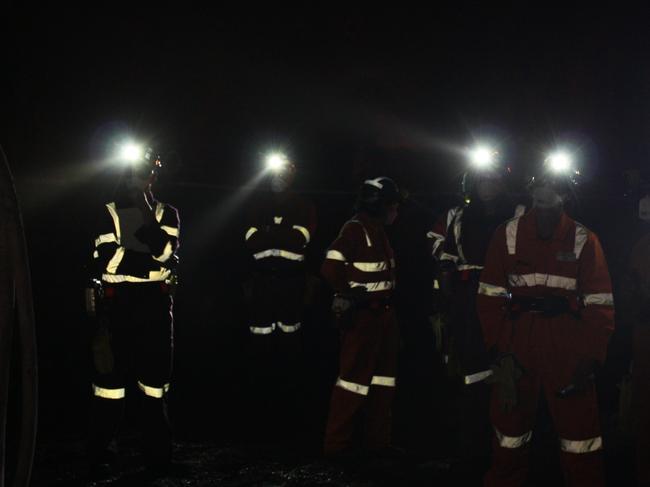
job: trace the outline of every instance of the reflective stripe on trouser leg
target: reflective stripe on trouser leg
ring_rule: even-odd
[[[364,385],[344,380],[339,377],[336,382],[336,386],[347,391],[363,396],[367,396],[369,391],[369,386]]]
[[[376,385],[388,387],[395,387],[396,385],[396,378],[394,377],[382,376],[373,376],[371,381],[371,385]]]
[[[103,388],[93,384],[93,392],[94,396],[106,399],[110,399],[117,400],[125,398],[125,388],[117,388],[111,389],[107,388]]]
[[[530,442],[532,438],[532,431],[529,431],[519,436],[508,436],[503,434],[499,430],[495,429],[496,438],[498,443],[500,447],[505,448],[512,449],[519,448],[524,446]]]
[[[169,391],[170,385],[169,383],[163,385],[163,387],[159,388],[148,386],[144,384],[140,381],[137,382],[138,386],[143,393],[147,396],[154,398],[161,398]]]
[[[562,438],[560,440],[560,446],[562,451],[568,453],[573,453],[578,454],[595,452],[602,449],[603,445],[601,436],[578,441],[574,440],[569,440]]]

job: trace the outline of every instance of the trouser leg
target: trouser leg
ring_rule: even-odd
[[[483,458],[488,459],[491,441],[493,435],[489,419],[490,402],[489,387],[483,381],[470,385],[464,385],[461,391],[459,410],[460,421],[459,426],[459,440],[458,445],[461,458],[469,461]]]
[[[557,389],[556,385],[546,388],[546,396],[550,411],[559,437],[561,454],[560,458],[567,486],[587,486],[596,487],[605,485],[602,450],[603,446],[601,436],[595,387],[593,383],[586,392],[577,394],[564,399],[558,399],[555,393]]]
[[[529,465],[529,448],[539,395],[540,382],[536,371],[529,369],[525,375],[518,381],[518,403],[512,411],[506,413],[502,409],[498,394],[498,385],[493,385],[491,393],[490,415],[495,434],[493,445],[491,465],[485,477],[485,486],[492,487],[516,487],[524,485],[528,475]]]
[[[167,295],[154,291],[149,302],[148,312],[146,316],[137,356],[137,384],[141,394],[141,405],[140,418],[143,434],[143,451],[146,463],[155,466],[168,464],[171,459],[171,449],[172,433],[167,412],[167,393],[170,387],[170,380],[172,365],[173,341],[173,330],[171,310],[171,298]]]
[[[330,410],[325,434],[324,451],[325,455],[330,455],[345,451],[352,447],[352,442],[357,424],[357,419],[364,404],[366,399],[366,395],[349,391],[335,385],[332,393],[330,405]]]
[[[633,398],[633,409],[635,417],[637,441],[636,440],[637,483],[640,487],[650,485],[650,325],[636,327],[634,335],[634,359],[632,376]]]
[[[390,446],[392,433],[392,409],[396,386],[397,359],[399,346],[399,336],[398,327],[393,314],[390,310],[382,314],[381,318],[377,320],[382,329],[375,367],[371,380],[367,401],[365,406],[364,429],[364,445],[370,450],[379,450]]]

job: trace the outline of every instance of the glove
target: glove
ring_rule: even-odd
[[[496,392],[499,398],[501,406],[503,412],[508,413],[512,411],[517,405],[518,400],[517,387],[517,383],[523,374],[523,369],[516,360],[514,355],[510,354],[500,356],[491,367],[493,374],[485,380],[486,383],[493,384],[497,387]]]
[[[106,323],[101,320],[99,326],[92,339],[92,349],[94,365],[98,373],[103,374],[108,374],[112,372],[114,368],[114,357],[112,351],[110,334]]]
[[[334,318],[335,327],[341,329],[347,329],[351,327],[354,321],[353,317],[354,313],[353,312],[356,308],[356,304],[367,298],[367,291],[365,287],[361,286],[350,289],[348,292],[342,293],[336,293],[333,299],[331,308]]]

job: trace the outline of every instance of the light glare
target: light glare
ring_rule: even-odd
[[[266,164],[268,169],[274,172],[278,172],[285,168],[288,163],[288,159],[284,154],[280,153],[270,153],[266,158]]]
[[[472,164],[476,167],[480,169],[484,169],[489,167],[495,162],[496,156],[496,151],[488,147],[482,146],[476,148],[471,152],[470,157]]]
[[[568,172],[571,168],[572,164],[572,158],[568,153],[564,152],[557,152],[552,154],[548,157],[548,161],[550,168],[553,172],[560,173],[564,173]]]
[[[136,162],[140,160],[144,155],[142,147],[134,143],[130,142],[123,145],[120,151],[120,158],[127,162]]]

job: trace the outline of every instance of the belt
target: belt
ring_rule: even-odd
[[[389,310],[392,306],[392,300],[388,298],[382,299],[375,299],[363,300],[357,303],[357,309],[367,309],[378,310],[382,309]]]
[[[516,317],[522,313],[535,313],[540,314],[545,317],[554,317],[564,314],[568,314],[579,318],[580,308],[577,298],[569,298],[561,296],[541,296],[537,297],[523,296],[514,296],[508,301],[507,308],[511,317]]]

